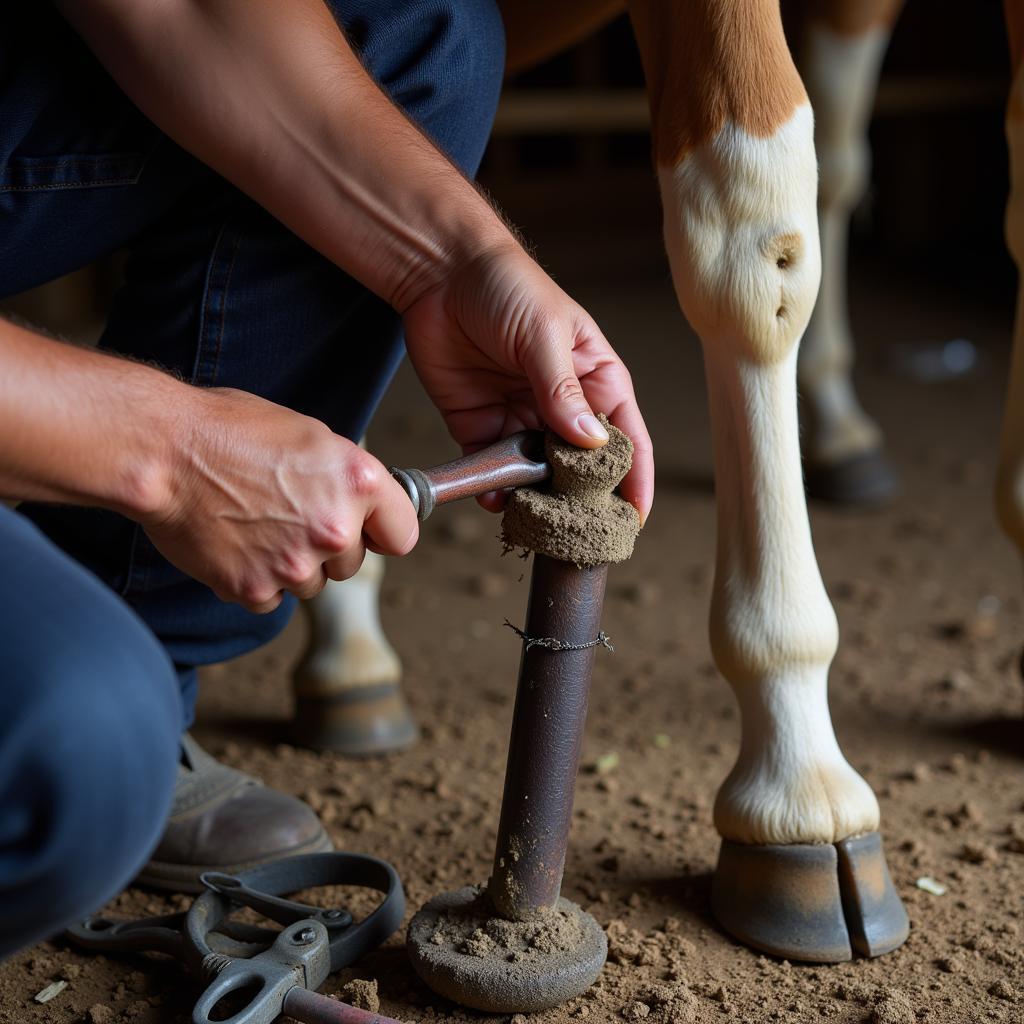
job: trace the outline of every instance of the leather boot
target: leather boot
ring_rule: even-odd
[[[200,748],[191,735],[182,736],[182,757],[170,816],[164,835],[153,855],[137,878],[135,883],[182,892],[200,892],[199,875],[207,871],[219,871],[232,874],[281,857],[332,850],[334,846],[316,815],[308,806],[296,798],[265,787],[256,778],[221,764]]]

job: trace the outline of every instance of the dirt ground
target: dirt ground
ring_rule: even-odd
[[[841,623],[841,646],[832,671],[831,704],[841,745],[880,796],[890,867],[913,924],[907,945],[882,959],[825,967],[782,962],[738,946],[717,928],[709,913],[709,885],[719,843],[710,821],[713,798],[737,751],[738,719],[731,693],[711,663],[705,631],[715,537],[708,429],[698,345],[681,322],[663,269],[634,282],[595,278],[593,253],[553,261],[560,277],[594,314],[629,360],[653,429],[659,460],[658,501],[632,561],[612,570],[604,625],[616,653],[599,652],[563,893],[592,911],[609,933],[611,958],[596,988],[567,1007],[529,1017],[530,1024],[574,1020],[873,1022],[889,1024],[1024,1020],[1024,752],[1019,654],[1024,639],[1020,561],[993,524],[990,493],[1006,363],[1007,310],[891,275],[857,279],[853,292],[863,350],[859,374],[866,402],[882,421],[905,485],[901,499],[886,511],[859,515],[815,506],[812,524],[822,571]],[[281,742],[290,710],[289,671],[305,635],[301,618],[268,650],[205,672],[197,736],[215,755],[313,803],[339,846],[392,860],[405,880],[410,912],[436,892],[487,879],[493,847],[520,644],[502,621],[523,621],[527,584],[521,560],[500,556],[496,520],[472,506],[438,510],[413,556],[390,565],[383,594],[384,623],[405,665],[405,686],[422,729],[422,741],[409,752],[367,763],[317,755]],[[165,1024],[186,1020],[196,991],[171,963],[84,955],[57,941],[26,951],[0,967],[0,1022],[7,1024]],[[405,370],[372,430],[371,447],[389,464],[426,465],[450,456],[451,442]],[[353,978],[377,982],[381,1010],[406,1021],[479,1020],[430,994],[407,965],[400,935],[323,989],[338,994]],[[944,384],[918,384],[886,369],[885,352],[899,342],[940,340],[968,336],[985,355],[976,375]],[[129,890],[109,908],[122,916],[161,912],[187,902]],[[43,1006],[32,997],[57,978],[69,985]],[[608,271],[628,264],[628,251],[606,252]],[[922,875],[947,888],[939,897],[915,886]]]

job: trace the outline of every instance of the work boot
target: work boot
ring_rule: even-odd
[[[201,892],[199,876],[208,870],[233,874],[282,857],[332,850],[333,845],[314,812],[300,800],[266,787],[253,777],[219,763],[199,746],[187,733],[182,738],[182,755],[170,817],[161,842],[135,881],[139,884],[182,892]]]

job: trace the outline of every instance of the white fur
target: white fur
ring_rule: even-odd
[[[881,447],[881,431],[859,405],[850,377],[854,355],[846,298],[848,226],[851,211],[863,195],[867,183],[870,157],[866,133],[880,68],[890,34],[887,27],[876,27],[854,37],[836,33],[817,21],[809,27],[800,69],[816,118],[816,145],[820,168],[819,210],[822,252],[822,281],[817,303],[801,346],[798,370],[800,390],[808,413],[803,446],[810,462],[827,465]]]
[[[1001,438],[996,488],[996,509],[1001,528],[1024,555],[1024,292],[1019,285],[1009,386]],[[1006,129],[1010,160],[1010,187],[1005,226],[1008,246],[1020,272],[1024,275],[1024,65],[1016,74],[1012,87]]]
[[[837,623],[815,563],[802,486],[795,389],[797,343],[812,310],[819,277],[813,116],[804,105],[768,139],[755,138],[728,123],[712,141],[686,156],[679,166],[659,172],[665,216],[665,237],[677,293],[684,312],[701,337],[709,387],[718,502],[717,566],[710,625],[714,658],[736,693],[743,719],[740,756],[718,795],[714,822],[724,837],[747,843],[827,843],[878,827],[878,805],[871,790],[843,758],[835,739],[827,707],[827,671],[837,645]],[[800,254],[781,269],[776,265],[777,238],[795,237]]]
[[[311,630],[306,651],[296,671],[294,683],[296,694],[307,697],[328,697],[340,690],[386,682],[398,682],[401,677],[401,665],[396,654],[383,633],[378,608],[380,585],[383,575],[383,557],[368,551],[363,564],[355,576],[343,582],[330,581],[321,593],[306,604]]]

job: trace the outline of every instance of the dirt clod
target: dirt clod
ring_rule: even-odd
[[[507,549],[523,549],[582,566],[625,561],[631,554],[640,526],[638,510],[612,492],[631,467],[633,449],[630,439],[601,416],[601,420],[609,435],[609,441],[599,449],[583,449],[567,444],[549,431],[545,440],[546,456],[552,468],[552,477],[548,489],[520,488],[510,495],[503,519],[503,539]]]
[[[905,994],[897,990],[893,990],[887,994],[874,1006],[871,1019],[874,1024],[916,1024],[916,1015],[910,1002]]]
[[[380,1000],[378,992],[378,984],[376,980],[354,979],[343,986],[341,990],[341,996],[344,1001],[360,1009],[373,1013],[379,1012],[380,1006]]]

